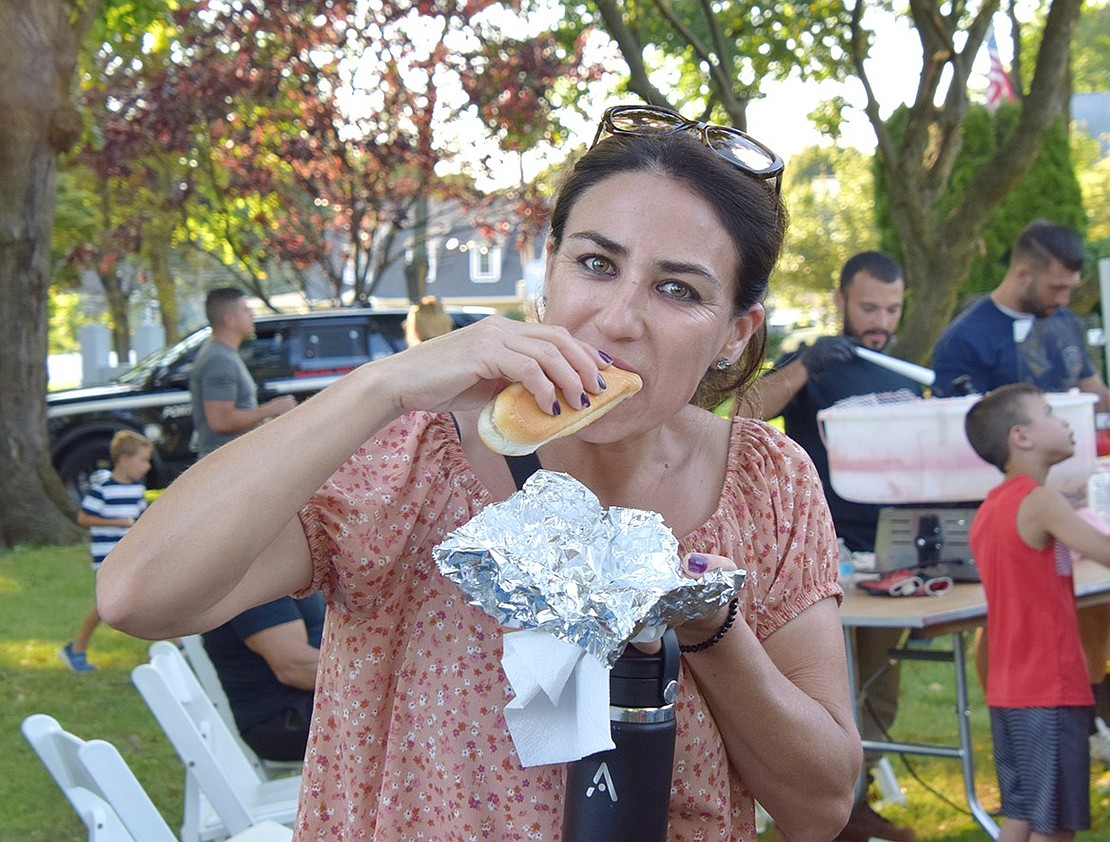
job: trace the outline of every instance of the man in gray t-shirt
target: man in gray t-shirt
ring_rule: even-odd
[[[190,377],[194,431],[193,449],[202,457],[265,420],[282,414],[295,406],[295,400],[290,396],[283,396],[258,405],[256,384],[238,354],[240,344],[254,332],[254,321],[243,292],[237,288],[226,287],[211,290],[206,299],[206,313],[213,333],[198,352]]]

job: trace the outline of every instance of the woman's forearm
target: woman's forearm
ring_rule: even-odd
[[[164,636],[167,630],[195,624],[214,625],[250,606],[306,585],[311,571],[296,514],[306,501],[365,440],[400,414],[397,399],[391,399],[389,367],[375,362],[349,375],[292,411],[231,442],[206,457],[173,482],[111,553],[98,573],[97,594],[101,614],[110,625],[140,636]]]
[[[833,838],[847,820],[862,759],[860,741],[850,709],[843,649],[835,603],[830,598],[808,609],[761,644],[748,627],[736,627],[720,644],[704,652],[686,656],[686,662],[710,708],[725,743],[731,765],[788,838],[794,842],[821,841]]]
[[[534,393],[541,406],[552,406],[556,389],[573,396],[601,391],[598,365],[605,365],[597,350],[571,337],[565,330],[489,316],[475,324],[358,368],[296,408],[217,449],[172,483],[107,559],[98,576],[98,606],[107,623],[140,637],[164,636],[213,627],[245,609],[296,590],[310,582],[311,572],[307,542],[296,515],[310,497],[366,440],[407,411],[424,410],[438,412],[480,408],[506,382],[521,382]]]

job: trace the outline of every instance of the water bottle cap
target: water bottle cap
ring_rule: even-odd
[[[677,697],[677,682],[680,653],[674,630],[669,628],[661,640],[662,645],[659,652],[651,654],[645,653],[630,644],[610,672],[610,692],[611,704],[615,706],[643,708],[656,707],[673,703],[674,698],[665,698],[669,690]]]

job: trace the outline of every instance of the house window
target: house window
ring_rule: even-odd
[[[494,283],[500,280],[501,270],[501,247],[484,243],[472,243],[468,250],[470,265],[470,277],[472,282],[479,283]]]

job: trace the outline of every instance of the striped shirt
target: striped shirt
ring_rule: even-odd
[[[137,519],[146,508],[145,486],[142,482],[122,483],[110,477],[101,484],[90,487],[81,503],[81,510],[90,515],[106,519],[128,518]],[[129,527],[115,526],[90,526],[89,531],[91,544],[90,548],[94,566],[98,566],[118,542],[128,531]]]

